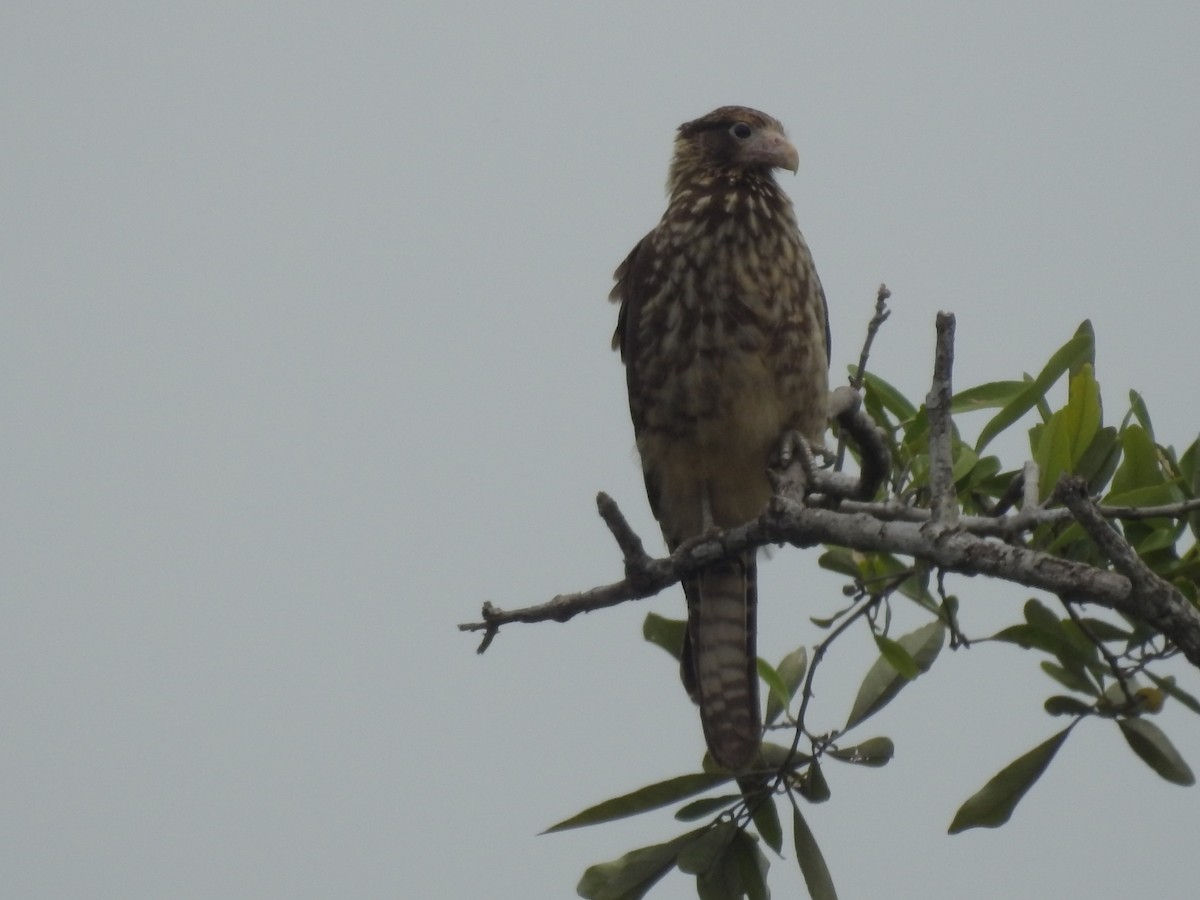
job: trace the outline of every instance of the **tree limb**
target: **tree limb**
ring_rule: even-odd
[[[1148,581],[1139,573],[1113,572],[970,533],[964,527],[932,531],[915,522],[883,520],[867,513],[815,508],[778,495],[758,518],[740,527],[687,543],[669,557],[647,560],[638,576],[578,593],[560,595],[545,604],[505,612],[485,603],[482,622],[460,624],[461,631],[486,631],[481,653],[501,626],[513,622],[566,621],[579,614],[654,595],[692,573],[728,555],[771,544],[790,544],[798,547],[831,544],[863,551],[878,551],[914,557],[947,570],[970,575],[981,574],[1046,591],[1072,602],[1090,602],[1147,621],[1175,643],[1193,664],[1200,667],[1200,612],[1169,585]],[[1095,521],[1109,529],[1097,512]],[[615,502],[601,494],[600,502]]]
[[[1086,480],[1076,477],[1063,477],[1055,492],[1083,528],[1131,585],[1126,606],[1115,607],[1151,625],[1172,640],[1190,661],[1200,667],[1200,629],[1191,626],[1200,618],[1200,614],[1182,593],[1147,567],[1133,548],[1100,514],[1087,492]],[[1065,599],[1090,599],[1085,596]]]

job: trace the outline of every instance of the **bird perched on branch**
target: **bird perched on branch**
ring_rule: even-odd
[[[767,465],[784,430],[794,430],[819,445],[826,426],[829,337],[824,294],[788,197],[775,181],[773,169],[798,170],[798,154],[777,119],[745,107],[723,107],[679,127],[668,177],[669,204],[661,222],[638,243],[616,271],[611,299],[621,303],[614,343],[626,365],[629,403],[650,503],[670,549],[711,530],[738,526],[759,515],[771,496]],[[685,688],[699,705],[704,734],[713,759],[727,768],[741,771],[753,763],[761,740],[756,664],[756,560],[753,552],[718,562],[683,581],[688,607],[688,625],[681,666]]]

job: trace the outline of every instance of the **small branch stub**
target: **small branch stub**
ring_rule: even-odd
[[[929,456],[932,518],[935,525],[950,526],[957,524],[959,511],[954,487],[952,438],[953,428],[951,419],[952,379],[954,352],[955,318],[952,313],[939,312],[936,319],[937,335],[933,381],[926,402],[929,419]]]

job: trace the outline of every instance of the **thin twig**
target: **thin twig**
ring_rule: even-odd
[[[867,332],[854,376],[851,381],[851,386],[856,392],[860,390],[864,381],[867,363],[872,344],[880,327],[890,317],[890,312],[887,308],[887,300],[891,297],[891,293],[885,284],[880,284],[877,293],[874,313],[868,325]]]
[[[815,648],[802,691],[801,702],[795,721],[795,731],[788,757],[789,762],[797,753],[800,739],[806,730],[804,720],[809,703],[813,695],[812,686],[816,671],[830,645],[857,620],[882,601],[884,594],[866,594],[858,600],[858,606],[851,611],[839,625],[830,632]]]
[[[1135,698],[1118,659],[1105,645],[1086,622],[1082,618],[1072,603],[1062,602],[1063,606],[1074,623],[1104,658],[1112,674],[1120,686],[1128,704],[1133,704]]]
[[[851,389],[856,393],[861,391],[864,380],[870,351],[877,332],[890,315],[890,311],[887,307],[887,301],[892,295],[886,284],[881,283],[877,291],[874,313],[869,323],[856,370],[850,382]],[[834,471],[840,472],[843,468],[846,447],[845,436],[839,436]]]

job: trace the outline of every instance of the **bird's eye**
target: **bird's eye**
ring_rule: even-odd
[[[737,123],[731,127],[730,132],[734,137],[740,140],[748,139],[752,135],[752,130],[750,126],[744,123]]]

